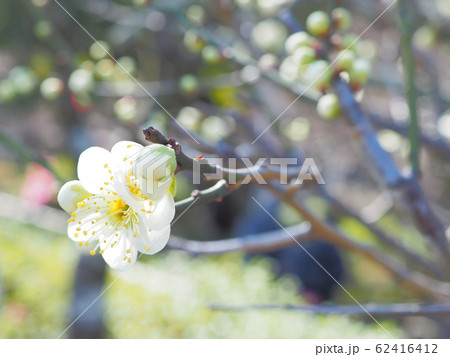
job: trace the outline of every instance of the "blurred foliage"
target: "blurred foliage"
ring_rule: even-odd
[[[314,316],[306,313],[286,311],[222,312],[209,310],[208,306],[213,303],[239,304],[246,303],[302,303],[297,293],[298,285],[293,279],[286,277],[275,280],[270,272],[271,264],[269,260],[258,258],[244,264],[241,255],[232,254],[220,257],[202,258],[191,258],[179,252],[169,252],[152,258],[148,263],[140,263],[120,278],[107,292],[105,308],[108,336],[118,338],[336,338],[350,338],[356,335],[362,338],[385,338],[385,333],[374,323],[365,323],[345,317]],[[0,277],[3,293],[0,314],[0,338],[56,338],[69,324],[67,313],[70,303],[73,273],[76,262],[72,245],[66,238],[0,219]],[[402,336],[402,332],[391,322],[383,320],[383,326],[395,336]],[[116,278],[116,274],[110,273],[106,284],[112,283]]]

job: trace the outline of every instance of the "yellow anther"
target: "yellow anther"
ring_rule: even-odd
[[[131,259],[129,257],[128,259],[128,263],[131,263]]]
[[[78,237],[78,234],[76,233],[75,232],[74,237]]]
[[[126,251],[128,254],[131,253],[131,249],[127,249]]]
[[[108,166],[108,164],[106,164],[105,163],[104,168],[107,168]]]
[[[149,251],[150,249],[147,245],[145,248],[146,251]]]
[[[78,227],[77,226],[76,231],[81,231],[81,228]]]
[[[127,160],[126,156],[124,159],[123,157],[123,161],[126,161]]]
[[[93,257],[96,253],[94,250],[91,250],[90,253]]]
[[[83,231],[83,234],[86,236],[88,232],[87,231]]]
[[[127,148],[131,148],[132,146],[133,145],[128,145]]]
[[[85,246],[88,246],[89,244],[89,242],[85,242]]]
[[[104,252],[104,250],[100,250],[99,253],[99,254],[103,254]]]
[[[105,222],[105,225],[108,225],[108,222]]]
[[[79,246],[83,246],[83,242],[79,242],[78,244]]]

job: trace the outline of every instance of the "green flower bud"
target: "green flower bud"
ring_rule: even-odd
[[[41,83],[40,88],[41,95],[46,99],[49,100],[54,100],[58,98],[64,89],[64,84],[62,80],[58,78],[51,77],[46,79]]]
[[[316,56],[316,52],[313,48],[309,47],[299,47],[301,48],[296,49],[292,57],[293,58],[293,62],[299,65],[304,65],[309,64],[315,60]]]
[[[352,16],[349,10],[342,8],[334,8],[331,14],[336,30],[343,31],[345,31],[349,29],[352,23]]]
[[[326,94],[320,98],[317,104],[317,108],[316,108],[319,115],[320,116],[325,119],[329,120],[333,119],[340,114],[340,105],[339,100],[335,94]]]
[[[85,93],[91,91],[94,87],[94,81],[92,73],[90,71],[83,69],[78,69],[73,72],[70,76],[68,81],[68,85],[69,89],[75,93]]]
[[[315,36],[322,37],[328,34],[330,27],[330,18],[325,12],[321,11],[315,11],[308,16],[306,22],[306,27],[309,33]]]
[[[309,46],[313,44],[314,43],[314,39],[307,33],[303,31],[292,34],[288,37],[285,43],[285,49],[286,53],[290,55],[293,54],[296,49],[303,46]]]

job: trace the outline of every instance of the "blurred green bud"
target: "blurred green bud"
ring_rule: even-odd
[[[352,16],[349,10],[339,7],[334,9],[333,10],[331,14],[336,30],[340,31],[344,31],[348,30],[351,26],[352,22]]]
[[[256,24],[252,31],[251,38],[255,46],[264,51],[275,53],[279,53],[283,50],[283,45],[287,37],[287,31],[284,25],[280,21],[273,19],[268,19],[260,22]]]
[[[0,103],[6,103],[11,101],[15,99],[17,94],[16,88],[13,82],[7,79],[5,80],[0,81]]]
[[[61,94],[64,89],[64,84],[62,80],[58,78],[52,77],[50,77],[41,82],[40,89],[41,94],[45,99],[50,100],[54,100],[58,98]]]
[[[122,73],[124,68],[129,74],[134,75],[135,75],[137,71],[137,67],[136,62],[133,57],[127,56],[123,56],[118,59],[118,63],[120,64],[120,70]]]
[[[437,31],[431,27],[426,25],[421,27],[416,30],[413,36],[413,44],[417,47],[423,49],[431,49],[436,43],[437,35]]]
[[[278,65],[279,64],[278,57],[273,54],[267,53],[266,53],[259,58],[258,63],[258,67],[263,70],[275,69]]]
[[[91,91],[94,87],[94,80],[93,76],[91,72],[85,69],[76,69],[70,76],[68,82],[68,86],[71,91],[75,93],[85,93]]]
[[[38,52],[31,55],[30,60],[30,66],[31,68],[39,78],[46,79],[54,70],[55,65],[54,62],[54,57],[50,53],[46,52]]]
[[[310,128],[309,121],[305,118],[300,117],[294,119],[287,124],[282,129],[283,134],[288,138],[293,141],[301,141],[307,138],[310,132]]]
[[[286,53],[290,55],[293,54],[296,49],[303,46],[309,46],[313,44],[315,40],[307,33],[303,31],[292,34],[288,37],[285,43],[285,49]]]
[[[111,50],[111,49],[108,43],[104,41],[96,41],[90,46],[89,51],[90,56],[95,60],[99,60],[107,56],[108,56],[108,51],[110,54]]]
[[[329,86],[334,72],[328,61],[323,60],[313,61],[310,65],[308,65],[303,75],[308,83],[314,83],[315,88],[320,89],[318,90],[323,90]]]
[[[350,78],[350,82],[353,84],[357,84],[361,85],[367,82],[368,79],[370,75],[371,69],[371,64],[369,60],[360,58],[355,60],[351,69],[349,72]]]
[[[356,46],[356,53],[358,57],[363,58],[370,60],[374,59],[377,55],[377,46],[373,41],[369,40],[359,40]]]
[[[231,122],[231,119],[227,121],[223,118],[216,116],[209,116],[202,122],[200,131],[203,137],[207,140],[211,142],[215,143],[225,138],[231,134],[234,128],[234,122]]]
[[[330,29],[330,19],[328,15],[323,11],[315,11],[308,16],[306,22],[306,27],[309,33],[315,36],[322,37],[327,35]]]
[[[355,55],[353,51],[349,50],[342,50],[337,53],[337,55],[335,63],[336,68],[340,71],[348,71],[352,69],[355,59]]]
[[[309,64],[315,60],[316,56],[316,52],[313,48],[309,47],[300,47],[295,50],[292,56],[293,60],[293,62],[299,65],[304,65]]]
[[[42,40],[47,39],[51,36],[52,30],[52,26],[50,22],[45,20],[41,20],[36,23],[33,28],[33,31],[36,37]]]
[[[59,204],[67,213],[71,214],[76,211],[77,207],[77,203],[82,201],[92,195],[88,192],[86,190],[83,186],[80,181],[74,180],[66,183],[62,186],[58,194],[57,199]]]
[[[330,120],[333,119],[339,115],[340,111],[340,105],[338,97],[334,94],[327,94],[322,96],[319,100],[317,104],[317,108],[316,108],[319,115],[320,116],[324,119]]]
[[[189,20],[193,23],[197,25],[201,25],[204,23],[205,15],[205,11],[203,7],[199,5],[195,4],[190,6],[189,6],[187,10],[186,11],[186,15]]]
[[[95,77],[101,80],[109,80],[113,77],[117,70],[116,63],[112,60],[108,58],[105,58],[96,63],[94,67],[94,71]],[[119,70],[121,70],[120,67]]]
[[[179,87],[182,92],[189,94],[197,92],[199,85],[197,78],[194,75],[190,74],[186,74],[181,77],[179,81]]]
[[[292,56],[287,56],[281,63],[279,67],[279,74],[282,79],[288,82],[293,82],[299,79],[299,66],[293,60]]]
[[[30,94],[35,88],[37,84],[37,77],[35,73],[31,68],[22,66],[18,66],[13,68],[10,72],[8,77],[14,85],[18,94],[25,95]]]
[[[137,8],[143,8],[147,7],[150,3],[151,0],[132,0],[133,5]]]
[[[355,50],[357,46],[358,39],[358,35],[357,35],[353,33],[349,33],[342,36],[341,41],[340,48],[343,49]]]
[[[185,32],[185,33],[183,41],[186,48],[192,52],[193,52],[197,53],[201,51],[205,45],[205,43],[202,39],[194,30],[190,29]]]
[[[203,60],[207,63],[211,64],[215,64],[221,61],[222,57],[219,50],[214,46],[212,46],[208,45],[203,48],[201,53]]]
[[[439,134],[445,138],[449,141],[450,141],[450,112],[446,112],[438,119],[437,128]]]
[[[280,12],[281,8],[287,6],[293,2],[293,0],[256,0],[256,4],[258,12],[263,16],[275,16]]]
[[[197,131],[199,130],[201,121],[203,117],[203,115],[197,108],[191,107],[185,107],[180,110],[180,111],[177,117],[177,120],[181,125],[189,130],[193,131]]]
[[[136,101],[134,98],[130,97],[123,97],[115,102],[114,107],[114,111],[117,117],[121,120],[127,122],[135,120],[137,116],[137,108]]]

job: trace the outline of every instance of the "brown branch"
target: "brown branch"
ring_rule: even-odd
[[[269,180],[280,179],[282,176],[280,169],[273,165],[266,165],[264,164],[260,166],[256,165],[248,167],[238,168],[228,168],[208,162],[208,160],[201,155],[195,159],[188,156],[184,153],[180,144],[176,142],[173,138],[167,139],[160,131],[153,127],[149,127],[143,130],[144,135],[146,140],[153,143],[157,143],[170,146],[175,150],[176,157],[181,170],[191,171],[195,172],[197,171],[209,182],[208,174],[209,175],[232,177],[236,180],[243,179],[247,177],[252,181],[256,181],[259,177],[265,180]],[[297,167],[287,167],[286,177],[287,179],[298,178],[300,169]]]
[[[381,146],[379,142],[376,134],[369,120],[356,101],[351,89],[343,80],[336,78],[333,84],[335,90],[340,100],[342,107],[346,113],[349,120],[353,123],[363,145],[367,155],[375,165],[389,188],[400,190],[408,202],[413,213],[416,224],[424,234],[432,238],[434,242],[444,256],[449,257],[447,237],[443,226],[433,212],[422,191],[419,184],[413,174],[407,178],[402,175],[390,156]]]
[[[263,305],[245,305],[239,306],[216,304],[209,305],[212,310],[217,310],[235,312],[261,310],[292,310],[308,312],[313,314],[359,316],[364,316],[368,314],[379,316],[399,317],[410,316],[433,316],[438,317],[450,315],[450,304],[427,304],[405,303],[400,303],[396,304],[368,304],[360,306],[356,305],[290,305],[292,304],[278,305],[271,304]]]
[[[215,241],[193,241],[182,238],[171,236],[168,245],[169,248],[183,251],[197,255],[214,255],[223,254],[231,252],[256,253],[265,253],[274,251],[288,247],[296,244],[305,242],[312,239],[311,233],[311,227],[309,223],[304,222],[287,228],[288,233],[282,229],[274,231]]]
[[[303,204],[296,201],[292,195],[288,194],[270,184],[266,187],[277,196],[281,200],[293,208],[307,221],[311,223],[312,233],[348,250],[354,252],[367,258],[383,267],[414,290],[438,300],[450,301],[450,283],[438,281],[418,272],[410,270],[408,267],[399,262],[393,260],[383,252],[381,252],[370,246],[356,242],[346,236],[338,230],[335,226],[323,221],[310,212]]]

